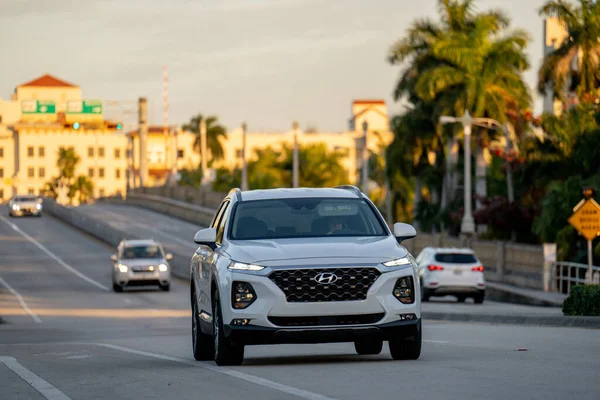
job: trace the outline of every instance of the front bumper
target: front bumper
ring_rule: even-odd
[[[16,210],[12,209],[10,211],[10,215],[15,216],[36,216],[41,215],[42,211],[42,209],[38,209],[35,208],[31,209],[20,209]]]
[[[243,326],[231,325],[232,331],[238,331],[242,334],[258,332],[270,337],[276,344],[288,337],[303,337],[303,332],[311,338],[317,331],[317,336],[328,336],[333,331],[341,331],[341,337],[366,334],[370,335],[376,333],[378,329],[398,323],[403,327],[411,325],[412,321],[419,320],[421,316],[421,300],[418,277],[412,268],[384,270],[367,291],[366,299],[349,301],[293,302],[288,302],[284,293],[268,276],[264,275],[225,271],[221,271],[221,287],[228,289],[220,291],[220,300],[222,305],[223,321],[225,325],[230,325],[234,319],[249,319],[249,324]],[[232,309],[230,287],[235,280],[250,283],[256,294],[256,300],[247,309]],[[412,304],[401,303],[393,294],[394,287],[398,278],[412,276],[414,281],[415,299]],[[309,320],[317,318],[317,323],[306,324],[304,320],[301,325],[287,324],[291,319],[304,317]],[[402,321],[402,315],[413,314],[415,318],[411,321]],[[345,322],[330,323],[333,319],[342,317],[346,318]],[[348,321],[354,319],[355,316],[358,322]],[[374,315],[380,316],[369,320]],[[279,323],[282,319],[287,323]],[[306,342],[301,339],[299,343]]]
[[[387,341],[391,339],[401,339],[414,336],[420,328],[419,319],[407,321],[399,321],[378,325],[302,328],[289,329],[285,328],[272,328],[257,326],[240,326],[228,325],[224,326],[224,334],[234,342],[243,345],[291,344],[305,344],[347,342],[367,339]]]
[[[159,285],[168,285],[170,282],[170,271],[162,272],[158,271],[138,273],[130,269],[126,272],[115,272],[113,279],[114,283],[124,286],[134,286]]]

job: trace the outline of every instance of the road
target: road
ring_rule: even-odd
[[[392,362],[386,345],[379,356],[356,356],[352,344],[268,346],[248,347],[244,366],[223,369],[210,362],[195,362],[191,355],[189,296],[187,285],[184,281],[173,281],[171,292],[143,289],[131,290],[118,294],[108,290],[110,283],[109,268],[112,249],[46,215],[42,218],[0,219],[0,314],[6,322],[0,325],[0,399],[131,399],[198,398],[219,399],[242,398],[279,399],[372,399],[403,398],[487,399],[523,398],[532,399],[561,398],[597,399],[600,385],[596,376],[599,369],[600,340],[596,330],[424,322],[424,349],[420,361]],[[136,209],[136,217],[148,224],[146,211]],[[161,229],[183,229],[166,224]],[[157,226],[162,222],[155,214]]]

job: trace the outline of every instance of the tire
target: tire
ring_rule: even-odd
[[[212,337],[203,333],[200,328],[199,314],[197,310],[197,300],[194,293],[192,296],[192,347],[194,359],[198,361],[208,361],[213,359],[214,351],[214,343]]]
[[[356,353],[362,355],[376,355],[381,353],[383,346],[383,340],[363,340],[359,341],[354,341]]]
[[[115,283],[113,283],[112,288],[113,286],[113,291],[117,292],[118,293],[123,292],[123,288],[122,286]]]
[[[482,292],[474,296],[474,302],[477,304],[482,304],[484,302],[485,294],[486,293]]]
[[[164,285],[160,285],[159,283],[159,288],[163,291],[170,291],[170,284]]]
[[[457,297],[457,301],[460,303],[464,303],[466,300],[466,296],[462,295],[457,295],[459,296],[455,296]]]
[[[422,345],[422,328],[421,321],[418,321],[417,330],[416,334],[412,337],[401,339],[394,339],[389,341],[390,352],[394,360],[416,360],[420,357]]]
[[[243,364],[244,354],[244,346],[232,343],[224,334],[222,315],[218,291],[216,291],[213,296],[213,329],[214,351],[214,360],[218,366],[235,366]]]

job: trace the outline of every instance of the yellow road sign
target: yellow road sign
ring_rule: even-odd
[[[588,240],[592,240],[600,235],[600,206],[594,199],[587,199],[580,207],[576,209],[573,215],[569,218],[568,222],[583,236]]]

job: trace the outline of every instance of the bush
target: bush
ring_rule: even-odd
[[[572,288],[568,298],[563,302],[563,314],[573,316],[600,316],[600,285],[579,285]]]

